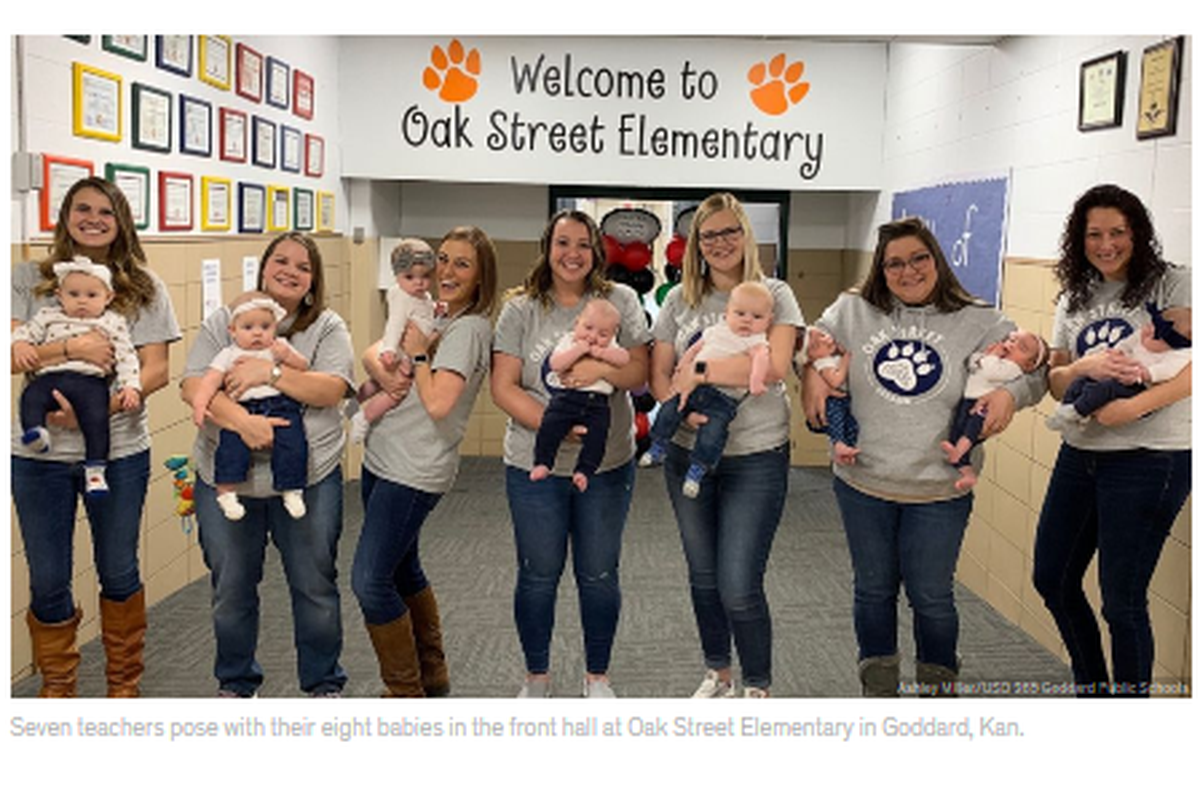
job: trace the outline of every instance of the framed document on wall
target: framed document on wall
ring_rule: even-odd
[[[1177,126],[1184,37],[1178,37],[1147,48],[1143,51],[1139,95],[1137,138],[1142,139],[1175,135]]]

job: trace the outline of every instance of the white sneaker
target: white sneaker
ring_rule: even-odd
[[[550,684],[550,680],[532,680],[526,679],[523,684],[521,689],[516,697],[518,699],[545,699],[551,697]]]
[[[349,437],[351,442],[357,444],[361,444],[365,439],[370,427],[370,423],[366,419],[364,412],[360,410],[353,415],[350,420],[350,426]]]
[[[238,521],[244,518],[246,511],[235,492],[227,492],[217,495],[216,502],[225,517],[231,521]]]
[[[610,683],[606,680],[589,681],[585,678],[584,691],[583,696],[587,699],[616,699],[617,696],[611,687]]]
[[[758,687],[745,687],[743,697],[746,699],[766,699],[770,697],[769,691]]]
[[[40,454],[49,451],[51,444],[49,432],[44,426],[36,426],[25,431],[21,438],[22,443],[28,452]]]
[[[90,497],[101,497],[108,494],[109,489],[105,476],[105,467],[102,465],[95,465],[91,466],[85,466],[84,470],[85,476],[85,496]]]
[[[303,518],[306,514],[306,506],[304,502],[302,490],[290,490],[282,492],[282,502],[289,515],[294,519],[298,519]]]
[[[692,695],[692,699],[722,699],[735,697],[736,693],[732,682],[722,681],[716,670],[708,669],[699,687]]]

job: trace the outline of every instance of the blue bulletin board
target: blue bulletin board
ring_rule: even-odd
[[[893,194],[892,219],[910,216],[919,216],[936,236],[952,269],[965,288],[974,295],[994,305],[999,305],[999,284],[1005,247],[1008,177],[946,184],[900,192]]]

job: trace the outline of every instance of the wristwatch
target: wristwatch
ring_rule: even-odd
[[[417,354],[410,357],[414,366],[427,365],[429,362],[429,358],[428,354]]]
[[[283,374],[281,366],[275,363],[272,367],[269,380],[267,385],[274,387]]]

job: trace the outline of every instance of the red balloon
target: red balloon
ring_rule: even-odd
[[[624,263],[630,270],[637,271],[645,269],[652,262],[652,251],[647,243],[634,241],[625,246],[624,251]]]
[[[614,264],[623,263],[624,247],[613,237],[606,234],[603,238],[603,243],[605,251],[607,264]]]
[[[650,424],[646,413],[640,412],[635,415],[635,421],[636,439],[644,439],[649,435],[650,429]]]
[[[675,265],[681,265],[686,248],[686,239],[678,234],[672,238],[666,248],[666,258],[668,263]]]

